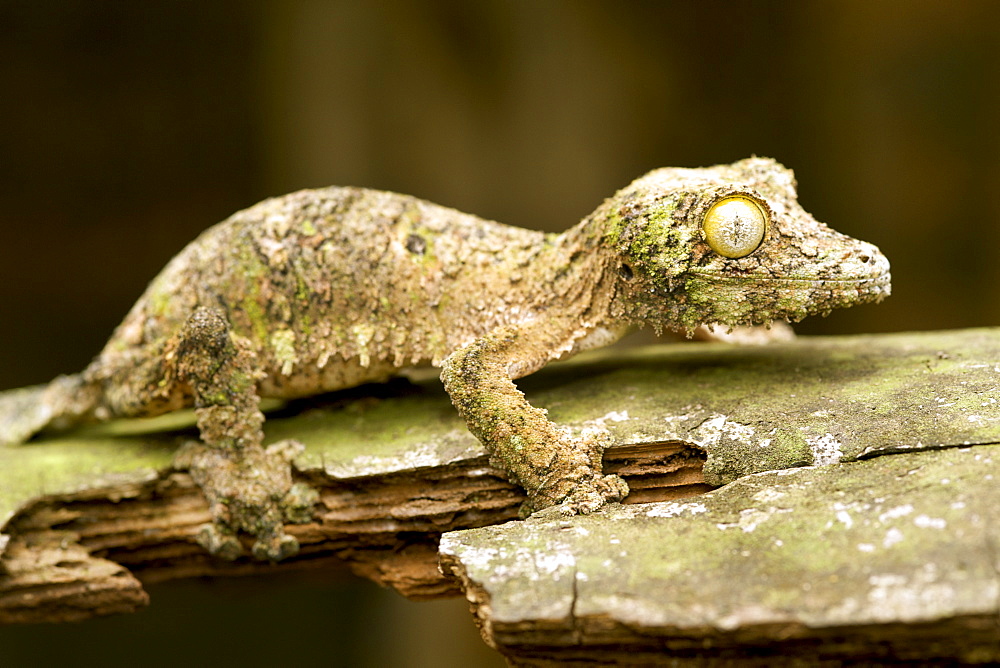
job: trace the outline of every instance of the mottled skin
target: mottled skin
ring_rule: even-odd
[[[742,326],[797,319],[837,307],[880,300],[889,293],[889,265],[877,248],[834,232],[799,207],[792,173],[769,159],[754,158],[710,169],[659,169],[631,183],[573,228],[557,235],[509,227],[402,195],[355,188],[307,190],[262,202],[207,230],[169,263],[125,318],[99,356],[81,374],[58,378],[44,390],[10,395],[0,406],[0,441],[21,442],[43,428],[125,416],[155,415],[195,404],[204,446],[191,446],[180,458],[207,492],[217,522],[200,536],[204,545],[228,557],[240,553],[234,534],[242,530],[257,537],[256,555],[277,560],[298,549],[281,528],[282,522],[307,517],[312,496],[292,484],[287,465],[294,443],[263,448],[258,397],[296,397],[382,380],[410,365],[440,365],[445,386],[470,429],[490,451],[493,462],[528,491],[527,512],[559,504],[568,512],[588,512],[628,494],[621,478],[601,474],[601,457],[609,435],[597,427],[572,436],[528,403],[512,381],[557,359],[610,342],[641,325],[690,333],[700,325]],[[770,218],[760,247],[735,260],[719,255],[707,244],[701,222],[712,203],[737,193],[755,201]]]

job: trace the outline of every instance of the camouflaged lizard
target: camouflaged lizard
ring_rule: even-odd
[[[231,559],[240,554],[239,531],[254,535],[256,557],[279,559],[294,553],[298,544],[282,530],[284,521],[308,521],[315,496],[307,487],[292,484],[289,460],[299,446],[291,441],[263,448],[260,397],[294,398],[384,380],[406,366],[436,365],[453,403],[499,467],[527,491],[526,512],[559,505],[568,513],[590,512],[629,493],[624,480],[601,471],[602,452],[611,438],[598,426],[573,436],[528,403],[513,382],[550,362],[608,343],[641,326],[687,332],[704,325],[740,326],[799,319],[853,304],[882,300],[890,291],[889,263],[875,246],[844,236],[819,223],[798,204],[793,173],[770,159],[754,158],[702,169],[665,168],[646,174],[611,197],[576,226],[556,235],[502,225],[404,195],[356,188],[306,190],[262,202],[207,230],[173,259],[152,282],[98,356],[81,374],[59,377],[47,386],[11,392],[0,403],[0,441],[20,443],[39,431],[123,416],[150,416],[194,405],[204,446],[186,450],[182,458],[209,498],[214,520],[198,537],[207,548]]]

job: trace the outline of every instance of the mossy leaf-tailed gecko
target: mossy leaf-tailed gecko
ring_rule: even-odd
[[[733,327],[799,319],[853,304],[880,300],[890,293],[889,262],[875,246],[837,233],[816,220],[799,205],[792,173],[771,159],[755,158],[703,169],[666,168],[652,171],[616,193],[577,225],[558,235],[502,225],[404,195],[358,188],[306,190],[262,202],[209,229],[178,254],[152,282],[93,362],[79,374],[59,377],[46,386],[7,393],[0,401],[0,442],[21,443],[39,431],[125,416],[151,416],[194,405],[203,443],[182,449],[177,458],[207,494],[214,520],[198,537],[213,552],[232,559],[241,554],[238,532],[253,534],[257,558],[281,559],[297,552],[297,542],[283,531],[284,521],[308,521],[316,492],[292,480],[289,461],[301,445],[289,441],[263,448],[261,397],[295,398],[383,380],[409,366],[436,365],[453,403],[499,467],[528,493],[524,514],[556,505],[568,513],[588,513],[629,493],[623,479],[602,473],[602,454],[611,437],[600,426],[572,435],[528,402],[513,382],[550,362],[610,343],[639,326],[687,332],[706,325]]]

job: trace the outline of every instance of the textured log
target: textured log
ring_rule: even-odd
[[[316,567],[345,560],[359,574],[397,589],[400,593],[416,599],[459,594],[457,583],[443,576],[437,566],[437,539],[446,530],[495,524],[515,518],[524,493],[502,479],[482,454],[447,464],[406,469],[386,474],[336,479],[314,471],[298,474],[320,490],[320,504],[314,523],[287,526],[303,546],[297,558],[276,565],[243,559],[228,563],[208,556],[193,540],[200,525],[210,520],[207,505],[188,474],[169,470],[145,479],[38,498],[16,513],[4,529],[7,543],[0,565],[0,623],[76,620],[96,615],[130,611],[148,603],[141,584],[179,577],[247,574],[256,572]],[[636,448],[621,448],[628,458],[608,458],[609,470],[628,469],[644,497],[671,498],[700,493],[709,487],[700,482],[701,459],[692,449],[674,444],[649,444]],[[121,443],[152,445],[156,440],[129,438]],[[47,444],[28,446],[41,452]]]
[[[486,639],[515,665],[702,665],[709,660],[739,661],[739,665],[839,665],[843,662],[914,662],[981,663],[1000,661],[1000,575],[997,560],[1000,537],[1000,446],[980,446],[896,455],[835,466],[768,472],[750,476],[688,501],[619,506],[591,516],[569,519],[546,513],[521,522],[445,534],[441,542],[444,569],[460,577]]]
[[[308,446],[296,462],[296,477],[315,486],[322,496],[312,523],[286,527],[304,546],[299,556],[277,565],[212,559],[193,540],[197,527],[209,519],[206,504],[188,476],[170,466],[177,445],[193,436],[191,415],[109,424],[0,451],[0,622],[62,620],[133,609],[146,602],[140,584],[176,577],[238,574],[314,567],[346,559],[356,571],[417,598],[456,594],[460,585],[437,571],[436,545],[442,532],[499,524],[514,517],[523,496],[488,465],[483,449],[461,424],[435,379],[367,387],[281,408],[267,420],[268,440],[296,437]],[[810,464],[841,464],[884,454],[999,442],[1000,331],[968,330],[956,332],[810,339],[758,348],[735,348],[719,344],[662,346],[626,353],[613,351],[552,367],[520,382],[534,404],[547,407],[556,421],[579,426],[595,418],[610,429],[619,443],[606,454],[606,469],[624,474],[633,490],[628,502],[661,502],[698,494],[751,473]]]

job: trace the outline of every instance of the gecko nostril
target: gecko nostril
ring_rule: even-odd
[[[866,254],[862,254],[859,258],[862,263],[867,264],[872,260],[871,256],[870,256]]]

